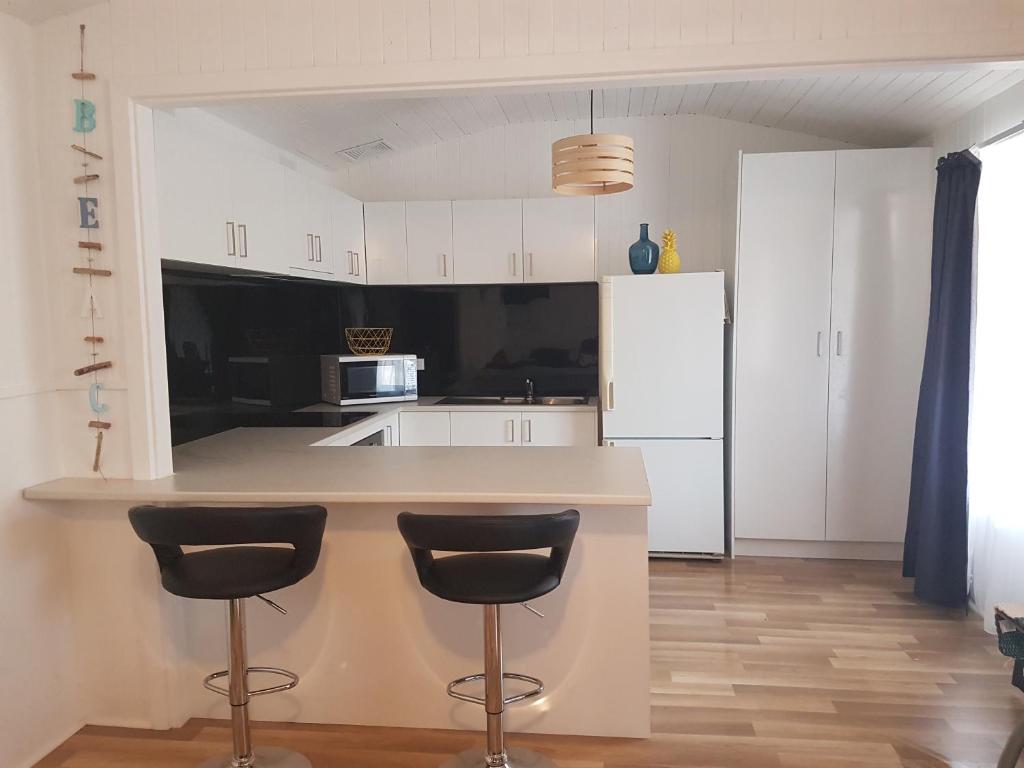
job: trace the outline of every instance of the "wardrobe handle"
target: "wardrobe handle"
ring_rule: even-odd
[[[837,331],[836,338],[836,356],[842,356],[843,352],[843,335],[842,331]]]
[[[231,221],[227,221],[226,224],[227,250],[227,255],[232,256],[236,256],[236,245],[235,222]]]
[[[238,224],[237,228],[239,239],[239,258],[247,258],[247,225],[242,224]]]

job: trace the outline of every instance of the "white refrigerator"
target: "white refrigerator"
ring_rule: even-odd
[[[721,556],[725,550],[724,480],[724,330],[725,306],[723,272],[666,275],[622,276],[603,278],[600,288],[600,362],[603,440],[607,446],[634,446],[642,449],[653,498],[649,513],[649,549],[652,554],[706,556]]]

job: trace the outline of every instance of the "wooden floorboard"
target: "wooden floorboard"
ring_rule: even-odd
[[[640,740],[513,735],[509,742],[544,751],[563,768],[712,768],[920,768],[992,766],[1013,723],[1024,715],[1024,704],[1009,683],[1010,667],[976,618],[921,605],[894,563],[741,558],[727,563],[654,561],[650,571],[652,656],[652,739]],[[289,746],[306,753],[317,768],[434,768],[449,754],[481,743],[478,733],[292,724],[256,724],[256,744]],[[39,768],[185,768],[224,751],[231,739],[226,721],[192,720],[181,729],[157,732],[87,726],[38,764]]]

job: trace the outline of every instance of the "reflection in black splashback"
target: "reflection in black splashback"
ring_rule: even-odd
[[[385,326],[395,328],[392,352],[413,353],[425,359],[426,367],[419,375],[420,395],[454,395],[521,394],[526,378],[534,379],[537,395],[595,395],[597,386],[598,289],[594,283],[502,286],[358,286],[282,278],[195,273],[166,268],[163,273],[165,322],[172,413],[226,408],[234,394],[228,357],[348,353],[344,340],[345,326]]]

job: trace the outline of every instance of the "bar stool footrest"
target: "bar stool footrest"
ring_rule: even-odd
[[[269,667],[247,667],[246,671],[247,675],[254,672],[259,673],[275,675],[286,678],[288,682],[277,685],[249,691],[247,696],[252,697],[294,689],[300,681],[298,675],[285,669]],[[209,690],[227,697],[231,694],[227,688],[213,683],[214,680],[227,677],[229,673],[226,669],[206,676],[203,681],[203,686]]]
[[[502,676],[504,680],[514,680],[528,683],[535,686],[529,690],[503,699],[503,704],[506,706],[539,696],[544,690],[544,682],[536,677],[515,673],[505,672]],[[484,706],[486,703],[484,698],[463,693],[457,690],[458,687],[466,684],[485,680],[485,674],[481,673],[459,678],[449,683],[446,690],[449,696],[459,700]]]

